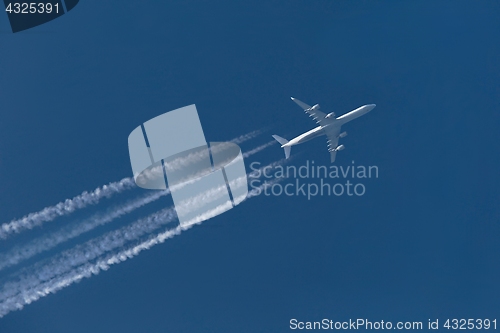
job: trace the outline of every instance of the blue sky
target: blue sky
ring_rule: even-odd
[[[498,202],[500,71],[498,38],[500,5],[493,1],[348,2],[326,1],[183,2],[123,1],[116,3],[86,0],[55,21],[12,35],[6,15],[0,15],[0,113],[0,216],[3,223],[131,174],[127,145],[128,134],[141,123],[167,111],[195,103],[208,141],[224,141],[257,129],[268,128],[260,137],[241,145],[245,151],[272,140],[271,133],[290,138],[314,127],[314,123],[290,100],[290,95],[339,115],[369,102],[378,105],[371,113],[345,126],[350,135],[341,141],[347,148],[336,156],[338,165],[378,165],[380,178],[366,181],[367,193],[361,197],[272,197],[260,196],[100,274],[0,318],[0,332],[288,332],[290,319],[309,320],[363,318],[395,321],[458,318],[494,318],[500,309],[498,246],[500,208]],[[292,148],[292,164],[301,165],[307,160],[328,165],[329,158],[323,138]],[[89,214],[82,212],[0,243],[0,251]],[[112,224],[111,229],[171,204],[170,197]],[[283,151],[274,145],[246,161],[270,162],[282,158]],[[129,199],[144,192],[136,190],[111,200]],[[91,212],[112,204],[105,200]]]

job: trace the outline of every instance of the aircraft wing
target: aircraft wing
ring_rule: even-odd
[[[339,126],[329,125],[331,126],[327,126],[323,129],[326,135],[327,139],[328,149],[330,153],[331,157],[331,162],[332,164],[335,160],[337,151],[335,151],[335,148],[337,148],[338,144],[341,127]]]
[[[324,124],[323,120],[325,120],[326,114],[320,111],[318,110],[320,109],[313,110],[312,107],[301,101],[295,98],[291,97],[292,100],[297,104],[316,121],[316,123],[320,124]]]

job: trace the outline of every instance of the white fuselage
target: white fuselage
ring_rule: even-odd
[[[368,104],[370,105],[365,105],[345,114],[334,119],[328,124],[324,126],[319,126],[294,138],[287,143],[281,146],[283,147],[292,146],[300,144],[308,141],[312,139],[325,134],[323,130],[326,126],[337,126],[339,127],[346,123],[359,117],[367,113],[372,110],[375,106],[375,104]]]

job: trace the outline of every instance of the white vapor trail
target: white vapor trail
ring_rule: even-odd
[[[5,284],[0,294],[0,318],[11,311],[22,308],[26,305],[72,284],[84,278],[97,274],[102,270],[107,270],[110,266],[134,257],[143,251],[172,237],[189,228],[193,225],[213,216],[217,211],[205,212],[195,217],[189,224],[171,229],[150,237],[136,245],[130,246],[113,254],[109,252],[122,248],[129,242],[137,240],[166,224],[176,220],[176,215],[173,208],[168,208],[141,219],[130,225],[106,234],[62,253],[54,258],[47,264],[35,265],[32,273],[21,276],[16,281]],[[210,199],[214,193],[203,193],[186,204],[189,205],[198,205],[200,201]],[[272,185],[272,182],[266,182],[260,188],[256,188],[249,192],[247,199],[258,195],[264,187]],[[220,206],[214,209],[224,211],[224,207]],[[282,162],[275,162],[274,165]]]
[[[68,215],[75,211],[86,207],[89,205],[95,205],[104,197],[109,198],[111,196],[136,187],[133,177],[127,177],[117,182],[113,182],[98,188],[91,192],[84,191],[83,193],[71,199],[68,199],[53,206],[49,206],[37,212],[31,213],[19,219],[15,219],[7,223],[3,223],[0,227],[0,239],[5,239],[13,234],[39,226],[46,222],[52,221],[58,217]],[[241,143],[254,138],[261,134],[262,130],[258,130],[242,135],[229,141],[236,143]]]
[[[142,218],[131,224],[97,237],[82,244],[80,244],[55,256],[48,261],[35,264],[32,266],[33,274],[26,274],[19,276],[17,280],[5,283],[0,293],[0,301],[16,295],[22,295],[25,291],[37,286],[37,285],[67,272],[73,268],[91,261],[108,252],[124,246],[128,242],[134,240],[155,230],[164,224],[174,221],[176,218],[175,210],[171,207],[152,214],[145,218]]]
[[[1,225],[0,230],[0,238],[4,239],[14,233],[18,233],[24,230],[33,228],[41,225],[45,222],[51,221],[60,216],[68,215],[78,209],[84,208],[89,205],[97,204],[103,197],[109,197],[117,193],[136,187],[134,179],[129,177],[123,179],[120,181],[111,183],[98,188],[91,192],[84,191],[83,193],[71,199],[68,199],[53,206],[47,207],[38,212],[28,214],[22,218]]]
[[[170,189],[162,191],[155,191],[150,194],[128,202],[122,205],[108,209],[106,213],[97,213],[90,217],[75,225],[68,225],[57,231],[34,240],[22,246],[17,246],[5,253],[0,253],[0,271],[6,268],[17,264],[38,254],[49,250],[60,244],[77,237],[99,226],[109,223],[118,218],[130,213],[135,210],[157,200],[162,197],[170,194]],[[263,150],[272,144],[269,142],[253,149],[243,154],[245,158],[249,157]],[[185,185],[196,181],[196,179],[186,182],[174,188],[179,188]]]
[[[110,222],[160,198],[169,194],[168,190],[156,191],[140,198],[129,202],[121,206],[110,209],[105,214],[97,213],[90,217],[75,225],[68,225],[59,230],[48,235],[37,238],[23,246],[17,246],[6,253],[0,253],[0,270],[17,264],[38,254],[51,249],[60,244],[77,237],[99,226]]]
[[[112,231],[76,246],[57,255],[52,259],[50,263],[45,265],[35,264],[33,270],[37,271],[35,280],[21,276],[17,282],[5,284],[3,289],[0,293],[0,300],[5,299],[6,295],[8,296],[21,290],[20,286],[28,286],[32,283],[37,283],[38,279],[48,279],[52,277],[63,273],[69,268],[80,265],[87,261],[92,260],[105,253],[123,246],[126,242],[137,239],[151,232],[165,224],[176,220],[176,216],[175,209],[172,207],[161,210],[122,228]],[[177,208],[181,210],[197,209],[204,202],[210,202],[217,199],[217,194],[222,190],[227,190],[225,185],[220,188],[210,189],[191,198],[182,203],[182,207]],[[239,182],[247,177],[247,175],[238,178],[233,182]],[[28,282],[31,280],[35,282]]]
[[[254,138],[260,135],[263,131],[261,130],[256,130],[240,136],[234,139],[230,140],[232,143],[239,144]]]
[[[98,274],[102,271],[106,271],[113,265],[118,264],[127,260],[133,258],[143,251],[162,243],[169,239],[194,226],[195,222],[185,227],[179,226],[162,232],[156,235],[153,235],[138,244],[129,247],[113,254],[108,254],[98,259],[95,263],[87,262],[60,275],[50,280],[43,282],[7,299],[0,303],[0,318],[14,310],[21,310],[24,306],[36,301],[52,293],[52,294],[81,280]],[[260,191],[265,187],[273,184],[272,181],[249,192],[247,199],[259,195]],[[205,214],[212,216],[216,212],[217,208]],[[200,215],[193,220],[204,220],[204,216]],[[164,223],[169,223],[167,219]]]
[[[41,298],[58,291],[86,277],[88,278],[102,271],[108,270],[111,266],[123,262],[136,256],[141,252],[149,249],[155,245],[162,243],[171,238],[192,227],[196,222],[205,218],[203,213],[194,219],[193,223],[185,227],[179,226],[169,230],[164,231],[156,235],[153,235],[138,244],[129,247],[113,254],[108,254],[101,257],[94,263],[88,260],[79,266],[71,268],[55,277],[37,284],[36,282],[17,293],[10,296],[1,293],[4,301],[0,303],[0,317],[4,316],[11,311],[21,309],[25,306]],[[146,219],[157,219],[157,222],[164,224],[172,221],[171,216],[167,214],[167,209],[154,214]],[[269,182],[249,192],[247,199],[258,195],[265,186],[270,186],[273,182]],[[204,214],[212,216],[217,211],[211,211]]]
[[[277,143],[278,142],[274,140],[267,143],[257,147],[247,152],[243,153],[243,157],[246,158],[267,148],[268,147]]]

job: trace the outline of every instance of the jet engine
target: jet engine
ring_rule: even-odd
[[[318,104],[317,104],[313,106],[312,105],[311,110],[315,111],[313,110],[319,110],[320,109],[320,105]]]
[[[339,138],[343,138],[347,136],[347,132],[345,131],[339,134]]]
[[[335,113],[333,112],[330,113],[325,116],[325,119],[332,117],[335,117]]]
[[[345,147],[344,145],[339,145],[336,149],[335,147],[335,151],[340,151],[346,148]]]

